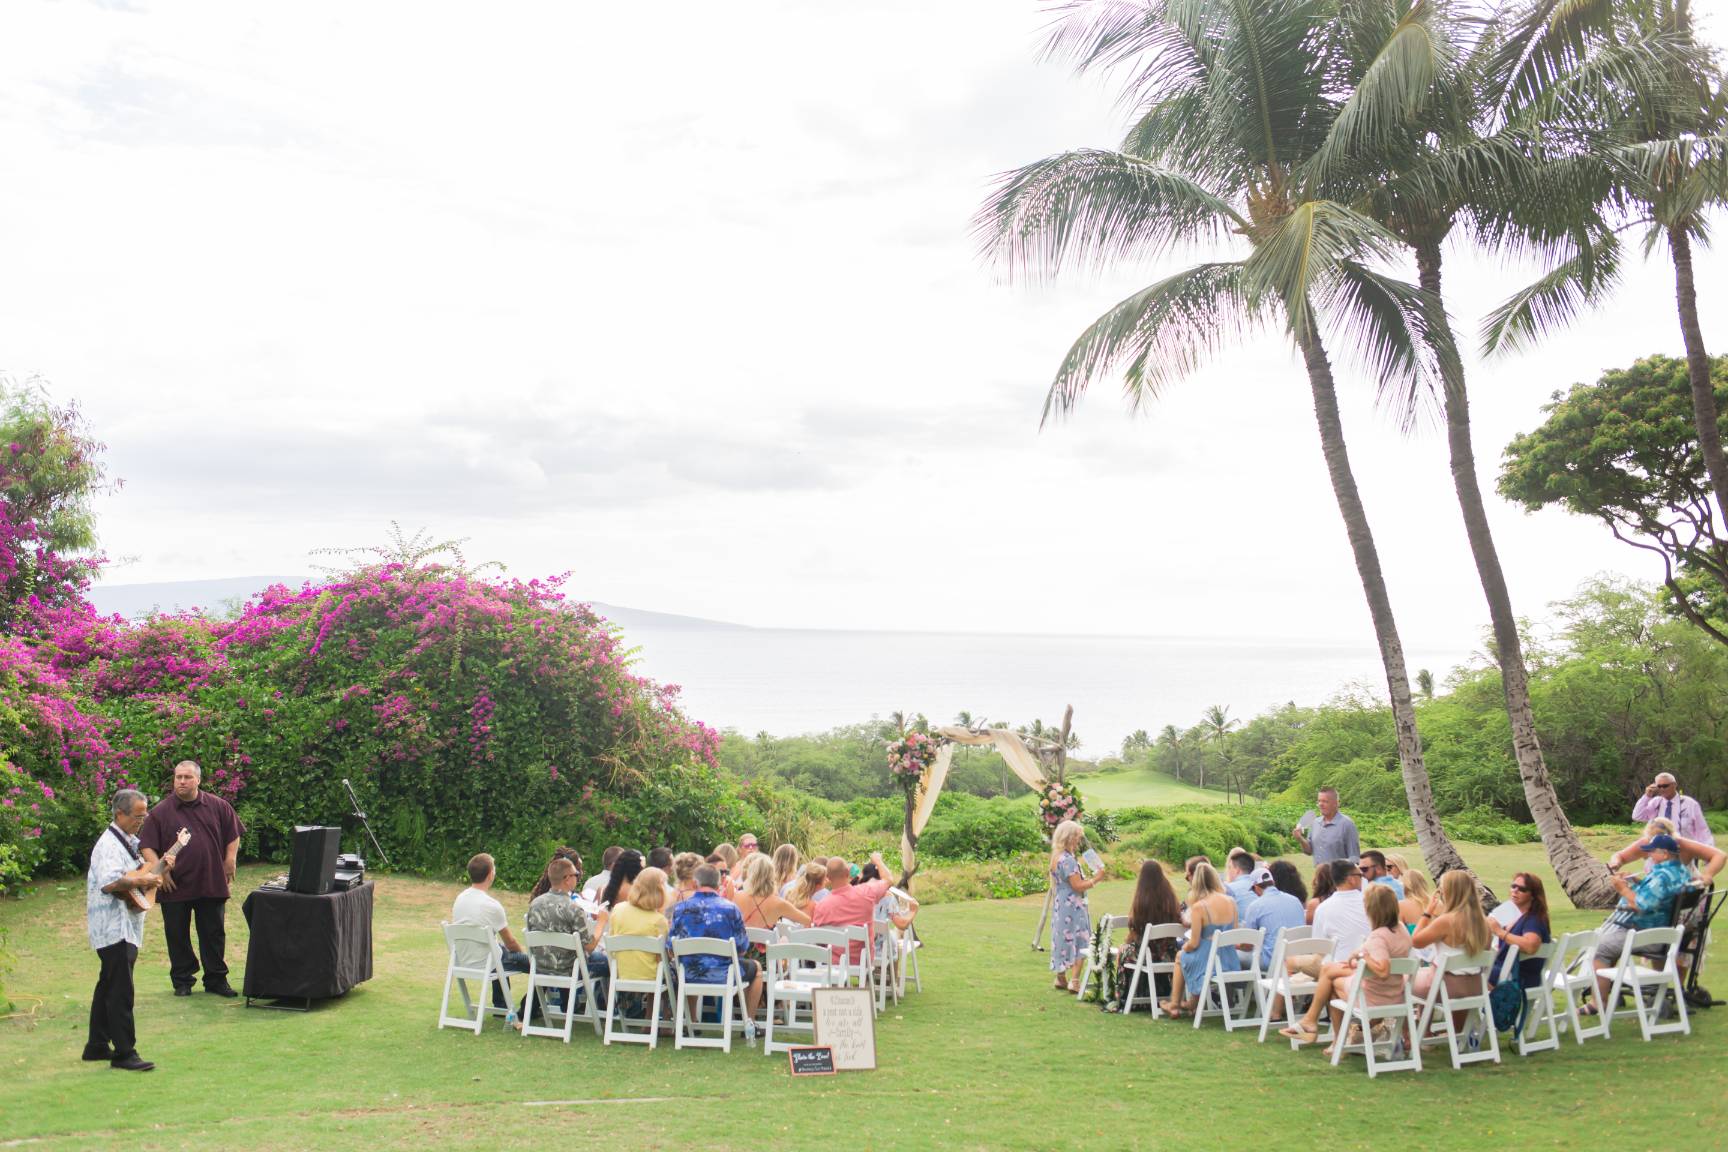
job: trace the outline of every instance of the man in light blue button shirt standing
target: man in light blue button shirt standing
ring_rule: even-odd
[[[1318,815],[1307,813],[1293,830],[1304,852],[1312,856],[1317,867],[1333,860],[1342,859],[1357,863],[1360,849],[1357,829],[1352,820],[1339,811],[1339,798],[1335,788],[1327,787],[1319,790],[1317,798]]]

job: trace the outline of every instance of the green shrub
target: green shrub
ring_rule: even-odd
[[[1042,847],[1042,834],[1031,811],[1019,804],[981,801],[971,797],[957,797],[951,804],[945,796],[938,804],[931,821],[919,839],[919,853],[939,858],[993,860]]]

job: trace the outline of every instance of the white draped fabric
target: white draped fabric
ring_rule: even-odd
[[[951,765],[956,744],[979,746],[992,745],[1019,779],[1032,789],[1039,790],[1045,786],[1046,778],[1038,759],[1017,733],[1004,729],[973,730],[961,727],[946,727],[935,730],[935,734],[947,741],[939,747],[936,758],[921,778],[918,802],[913,814],[911,834],[920,835],[930,818]],[[903,871],[910,872],[914,862],[914,852],[909,838],[903,833],[901,852]]]

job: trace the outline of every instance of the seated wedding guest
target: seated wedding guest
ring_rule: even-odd
[[[682,852],[675,855],[673,862],[672,877],[673,887],[667,907],[668,913],[679,902],[695,891],[695,870],[703,864],[703,858],[694,852]]]
[[[574,864],[577,875],[577,882],[580,886],[582,870],[582,858],[575,848],[565,846],[561,846],[553,850],[552,860],[565,859]],[[534,886],[529,895],[531,902],[551,889],[550,863]]]
[[[1241,847],[1231,849],[1226,861],[1225,888],[1238,905],[1238,922],[1244,921],[1248,905],[1255,899],[1253,891],[1253,877],[1259,866],[1253,855]]]
[[[759,842],[754,833],[746,833],[740,837],[737,848],[739,861],[743,861],[753,854],[757,853],[759,849]]]
[[[583,897],[593,903],[598,902],[610,879],[610,871],[619,856],[625,851],[621,846],[613,845],[605,849],[601,858],[602,870],[590,878],[582,888]]]
[[[1260,866],[1250,877],[1254,898],[1250,903],[1242,921],[1243,927],[1261,929],[1264,933],[1260,953],[1260,965],[1263,972],[1269,968],[1278,937],[1283,929],[1303,926],[1307,923],[1304,901],[1277,883],[1276,876],[1280,868],[1287,870],[1286,882],[1301,888],[1300,876],[1295,867],[1284,861],[1276,861],[1270,867]]]
[[[631,884],[628,899],[610,911],[606,932],[607,937],[632,936],[664,939],[670,929],[664,910],[667,899],[666,876],[659,868],[643,868]],[[659,959],[656,955],[638,951],[623,951],[613,957],[620,981],[653,981]],[[646,994],[626,994],[620,999],[626,1015],[636,1019],[649,1015]]]
[[[1436,963],[1443,956],[1472,956],[1486,951],[1491,939],[1487,918],[1482,912],[1474,877],[1462,868],[1443,875],[1437,894],[1419,919],[1417,929],[1410,939],[1417,949],[1433,946]],[[1447,991],[1454,995],[1467,995],[1471,991],[1475,969],[1465,972],[1449,972],[1446,977]],[[1416,976],[1414,992],[1418,999],[1425,998],[1433,985],[1435,968],[1425,966]]]
[[[1195,868],[1201,863],[1210,863],[1209,858],[1202,855],[1188,857],[1184,864],[1184,871],[1185,883],[1191,887]],[[1180,922],[1186,926],[1189,922],[1188,904],[1185,898],[1181,903],[1181,917]]]
[[[1594,1014],[1610,992],[1612,981],[1612,969],[1617,966],[1627,937],[1635,931],[1668,925],[1673,918],[1674,904],[1689,881],[1688,874],[1679,862],[1679,843],[1668,834],[1657,834],[1643,844],[1647,862],[1645,871],[1635,885],[1617,872],[1610,873],[1611,880],[1620,897],[1616,910],[1602,926],[1593,963],[1597,973],[1599,992],[1596,1003],[1586,1006],[1586,1014]]]
[[[750,943],[739,908],[719,894],[720,876],[715,865],[704,863],[695,873],[696,891],[677,905],[673,912],[669,934],[670,939],[710,938],[730,941],[735,946],[739,960],[740,977],[746,986],[746,1012],[753,1018],[761,1001],[763,988],[760,966],[749,954]],[[715,956],[689,956],[681,960],[683,980],[696,983],[724,983],[728,968],[725,959]]]
[[[1426,873],[1418,869],[1406,867],[1403,871],[1401,878],[1405,886],[1405,897],[1400,902],[1400,914],[1409,931],[1413,933],[1422,911],[1426,909],[1434,893]]]
[[[645,867],[645,861],[640,853],[632,849],[626,849],[621,852],[612,865],[608,881],[597,902],[603,909],[610,909],[628,901],[631,884]]]
[[[531,902],[524,921],[529,932],[549,932],[577,936],[581,943],[590,977],[602,982],[608,974],[605,956],[597,950],[601,938],[584,910],[570,897],[575,893],[579,875],[575,866],[568,858],[555,856],[546,868],[552,879],[550,888]],[[536,968],[543,975],[567,976],[572,972],[575,958],[571,951],[540,947],[532,950]],[[541,990],[557,1005],[562,1005],[562,989]],[[536,993],[536,1016],[541,1015],[540,993]]]
[[[1179,1017],[1192,1008],[1198,1001],[1205,972],[1214,951],[1214,938],[1219,933],[1236,925],[1236,904],[1224,888],[1223,881],[1210,863],[1203,862],[1195,865],[1187,902],[1190,919],[1188,938],[1177,953],[1178,967],[1173,977],[1171,997],[1160,1006],[1171,1016]],[[1218,957],[1221,971],[1239,971],[1240,965],[1236,949],[1227,949]]]
[[[734,893],[734,886],[731,873],[736,857],[736,850],[731,844],[721,844],[719,848],[725,848],[727,852],[723,853],[717,849],[705,858],[705,863],[715,867],[720,877],[720,886],[718,890],[723,897],[730,900]]]
[[[1387,886],[1392,888],[1397,898],[1401,900],[1405,896],[1402,882],[1390,873],[1387,857],[1381,851],[1370,849],[1359,853],[1359,866],[1367,883]]]
[[[1334,948],[1328,959],[1338,963],[1355,951],[1371,930],[1364,906],[1363,877],[1355,861],[1345,858],[1331,860],[1326,867],[1330,870],[1333,891],[1315,910],[1312,922],[1314,938],[1331,940]],[[1318,977],[1320,956],[1305,958],[1288,966],[1290,971]]]
[[[803,926],[809,926],[811,922],[809,914],[795,907],[775,892],[775,873],[772,860],[759,853],[743,858],[743,877],[737,894],[733,900],[743,917],[746,927],[773,929],[783,918]]]
[[[1534,955],[1541,945],[1552,940],[1544,885],[1539,877],[1522,872],[1514,875],[1509,887],[1510,899],[1520,914],[1510,926],[1504,926],[1492,918],[1487,919],[1489,932],[1499,943],[1490,977],[1491,984],[1497,985],[1508,953],[1514,950],[1529,958],[1518,961],[1517,975],[1519,988],[1536,988],[1540,983],[1544,962]]]
[[[789,843],[782,843],[773,853],[776,893],[785,898],[801,872],[801,855],[797,847]]]
[[[1404,880],[1404,873],[1410,869],[1407,858],[1400,854],[1389,852],[1383,853],[1386,864],[1387,874],[1402,884]]]
[[[1696,869],[1696,880],[1706,885],[1711,884],[1728,860],[1728,854],[1711,844],[1679,836],[1675,833],[1673,821],[1659,817],[1647,823],[1644,836],[1611,856],[1608,862],[1609,871],[1616,872],[1635,860],[1648,859],[1647,843],[1652,837],[1665,834],[1673,839],[1679,848],[1678,859],[1683,866]]]
[[[803,912],[808,912],[826,896],[826,858],[805,863],[786,898],[793,907]]]
[[[458,894],[453,904],[450,920],[453,924],[477,925],[494,931],[503,972],[529,972],[529,958],[508,926],[508,917],[502,904],[489,893],[497,877],[494,862],[490,854],[480,853],[471,858],[466,867],[470,885]],[[462,966],[478,968],[484,966],[487,960],[482,946],[461,942],[456,946],[457,962]],[[501,988],[495,983],[492,990],[494,1007],[508,1009],[508,1003]],[[511,1011],[509,1021],[514,1024],[515,1014]]]
[[[1181,903],[1161,864],[1155,860],[1145,860],[1140,867],[1134,893],[1131,899],[1128,926],[1117,974],[1118,978],[1117,999],[1124,999],[1137,962],[1141,940],[1147,927],[1180,922]],[[1149,960],[1153,963],[1168,963],[1174,960],[1178,942],[1172,938],[1151,941]],[[1162,1000],[1170,997],[1169,978],[1159,973],[1148,991]]]
[[[1283,1035],[1304,1044],[1317,1041],[1319,1012],[1329,1009],[1334,1036],[1338,1036],[1343,1012],[1331,1006],[1334,999],[1347,1001],[1355,989],[1354,980],[1361,980],[1364,1003],[1369,1007],[1381,1007],[1399,1003],[1404,997],[1404,977],[1391,974],[1391,960],[1409,957],[1413,945],[1399,918],[1398,898],[1388,886],[1374,885],[1363,894],[1363,906],[1371,929],[1358,946],[1338,961],[1323,965],[1315,991],[1302,1018],[1291,1026],[1279,1030]],[[1386,1022],[1376,1025],[1375,1040],[1384,1038],[1379,1034]]]
[[[670,848],[662,846],[651,849],[646,859],[646,866],[653,867],[665,872],[671,868],[674,854]]]
[[[1333,874],[1329,864],[1316,865],[1313,876],[1312,894],[1305,902],[1305,914],[1308,923],[1312,924],[1315,912],[1322,903],[1333,894],[1334,889]]]
[[[838,928],[870,924],[874,918],[875,905],[886,894],[891,883],[883,878],[850,885],[851,866],[842,857],[832,857],[828,863],[827,870],[828,897],[813,907],[810,914],[811,924],[816,927]],[[862,943],[854,942],[850,950],[849,961],[855,964],[862,954]],[[872,853],[870,861],[877,866],[879,875],[887,870],[880,853]]]

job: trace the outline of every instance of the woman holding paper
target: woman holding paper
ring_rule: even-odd
[[[1063,821],[1053,833],[1050,875],[1054,897],[1050,967],[1055,976],[1053,987],[1061,992],[1072,992],[1080,977],[1080,967],[1091,946],[1092,931],[1084,894],[1103,878],[1101,867],[1090,879],[1084,875],[1076,855],[1084,839],[1084,830],[1077,821]]]
[[[1490,980],[1498,984],[1509,952],[1514,950],[1531,959],[1521,960],[1518,967],[1518,981],[1521,987],[1534,988],[1540,981],[1544,962],[1533,957],[1542,944],[1551,941],[1548,907],[1541,879],[1528,873],[1514,874],[1510,887],[1510,899],[1489,913],[1489,931],[1500,943]]]

